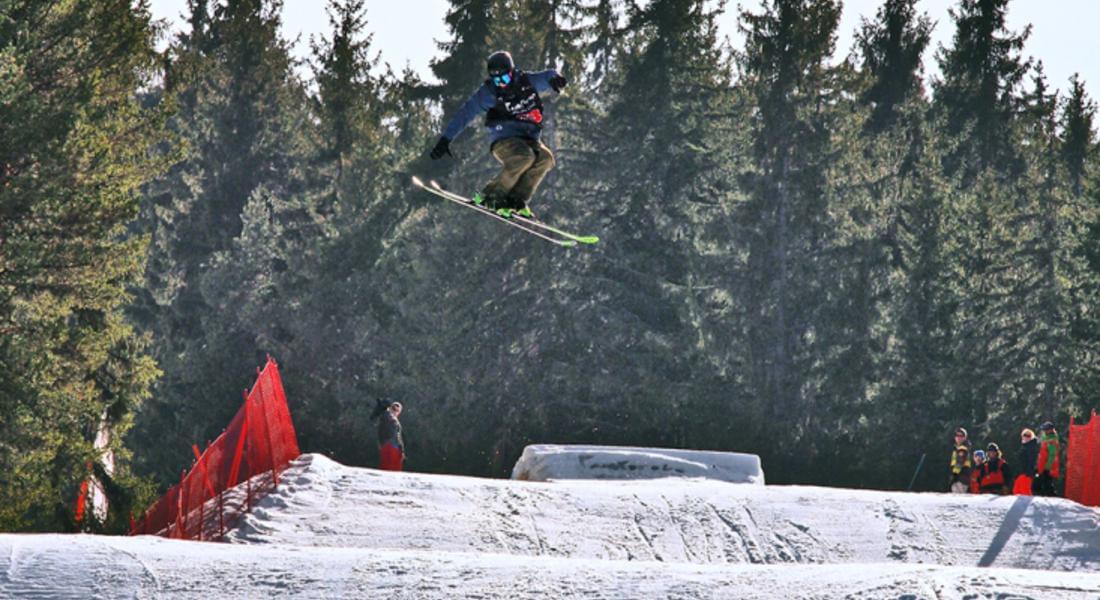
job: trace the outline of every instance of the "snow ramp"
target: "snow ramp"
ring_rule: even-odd
[[[587,598],[1076,598],[1100,599],[1100,512],[1060,499],[899,493],[795,486],[742,485],[701,479],[535,482],[389,472],[343,466],[319,455],[302,455],[283,475],[278,489],[258,503],[222,545],[138,537],[0,535],[0,597],[172,597]]]

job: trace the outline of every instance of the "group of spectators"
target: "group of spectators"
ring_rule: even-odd
[[[985,450],[973,448],[966,429],[960,427],[955,430],[953,450],[950,463],[950,492],[955,493],[969,493],[1055,496],[1055,482],[1062,476],[1061,461],[1061,446],[1054,425],[1049,421],[1041,424],[1038,438],[1032,430],[1026,428],[1021,431],[1021,445],[1016,456],[1015,467],[1011,466],[998,445],[990,441]]]

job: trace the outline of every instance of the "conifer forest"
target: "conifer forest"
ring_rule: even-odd
[[[753,6],[698,0],[451,0],[430,80],[381,62],[370,34],[381,27],[362,0],[327,0],[330,30],[309,40],[304,63],[280,31],[281,0],[189,0],[182,29],[169,31],[142,0],[0,0],[0,531],[72,531],[72,503],[90,468],[99,472],[113,503],[99,531],[120,531],[190,465],[192,444],[204,445],[224,429],[267,354],[278,359],[301,447],[351,465],[373,466],[379,457],[370,413],[379,397],[402,402],[408,470],[505,477],[527,443],[582,443],[720,450],[759,454],[772,482],[905,490],[922,455],[927,455],[913,489],[944,491],[954,427],[1015,452],[1020,428],[1051,419],[1061,429],[1100,406],[1100,183],[1095,107],[1082,78],[1051,81],[1028,45],[1029,29],[1008,27],[1011,0],[958,0],[951,13],[949,44],[931,44],[932,21],[913,0],[888,0],[860,22],[850,54],[837,51],[839,0],[768,0]],[[409,184],[414,174],[469,196],[498,170],[478,121],[450,144],[455,157],[427,157],[447,121],[485,78],[485,57],[504,48],[524,70],[555,68],[570,80],[561,94],[547,93],[543,137],[558,159],[532,204],[540,220],[601,238],[595,247],[560,248],[454,206]],[[115,471],[102,474],[93,440],[107,426]],[[743,36],[735,44],[717,32],[718,11],[735,12]]]

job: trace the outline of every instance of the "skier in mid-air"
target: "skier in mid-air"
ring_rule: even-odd
[[[543,116],[543,105],[539,93],[552,90],[559,93],[568,81],[554,69],[530,73],[517,69],[510,54],[499,50],[487,59],[488,79],[465,103],[453,117],[430,153],[431,159],[438,159],[450,153],[449,144],[478,115],[485,112],[491,153],[502,165],[502,171],[472,198],[474,203],[494,210],[503,217],[511,217],[513,213],[528,218],[533,218],[528,203],[544,177],[555,164],[553,153],[540,140]]]

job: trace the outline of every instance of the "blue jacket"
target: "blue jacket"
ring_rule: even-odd
[[[490,83],[486,82],[468,99],[450,121],[442,136],[452,140],[476,118],[490,110],[497,103],[496,94]],[[495,124],[487,129],[490,144],[504,138],[521,137],[538,140],[541,134],[541,127],[535,124],[519,121],[509,121]],[[551,69],[543,71],[526,73],[535,90],[540,94],[551,89],[550,79],[558,75],[556,70]]]

